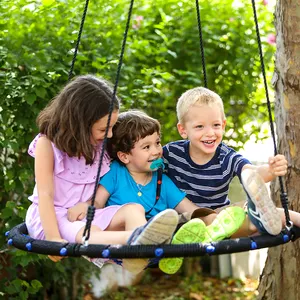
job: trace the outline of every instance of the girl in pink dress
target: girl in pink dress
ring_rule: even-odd
[[[60,242],[81,243],[86,221],[83,217],[73,222],[68,221],[67,214],[68,209],[79,203],[88,201],[93,195],[99,162],[100,154],[107,124],[110,105],[113,105],[113,109],[108,130],[108,138],[112,137],[112,128],[118,119],[119,103],[108,82],[90,75],[77,77],[66,85],[62,90],[38,116],[37,123],[40,132],[31,143],[29,147],[29,154],[35,158],[35,177],[36,183],[33,193],[29,198],[32,203],[27,211],[26,222],[29,234],[32,238]],[[172,210],[166,210],[147,223],[144,208],[140,205],[131,203],[121,206],[112,206],[95,210],[95,215],[91,228],[89,242],[93,244],[161,244],[169,241],[176,227],[178,219],[177,213]],[[130,260],[128,269],[133,268],[135,272],[141,271],[147,263],[145,259]],[[109,169],[110,159],[106,151],[101,166],[101,178]]]

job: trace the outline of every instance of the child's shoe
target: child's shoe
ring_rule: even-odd
[[[236,206],[230,206],[225,209],[221,210],[217,215],[215,219],[206,229],[206,234],[205,238],[203,242],[206,243],[214,241],[219,241],[224,239],[229,238],[241,227],[245,219],[246,214],[243,208]]]
[[[276,235],[280,233],[282,229],[282,222],[280,214],[270,197],[265,183],[259,174],[255,170],[247,169],[241,173],[242,181],[243,185],[248,197],[248,215],[250,220],[256,227],[260,233],[268,233],[272,235]]]
[[[167,243],[171,240],[178,223],[178,215],[176,211],[171,209],[167,209],[158,214],[154,217],[149,220],[145,225],[138,228],[134,230],[127,243],[127,244],[132,245],[157,245]],[[137,258],[139,259],[123,259],[123,267],[129,271],[133,273],[137,274],[144,270],[149,263],[149,259]]]
[[[190,221],[181,226],[179,230],[175,234],[172,240],[172,244],[183,244],[196,243],[200,243],[205,239],[206,225],[202,220],[197,218]],[[183,258],[181,257],[179,258],[164,258],[159,261],[159,268],[165,273],[169,274],[173,274],[177,272],[180,268],[183,262]]]
[[[81,256],[84,258],[90,262],[91,262],[99,268],[102,268],[107,261],[109,261],[109,259],[101,258],[92,258],[85,256]]]

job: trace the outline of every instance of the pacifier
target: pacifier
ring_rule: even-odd
[[[158,170],[160,168],[164,169],[164,165],[163,160],[164,159],[160,158],[155,160],[151,163],[150,168],[153,172],[154,171]]]

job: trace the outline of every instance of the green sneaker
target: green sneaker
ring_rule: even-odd
[[[200,219],[196,218],[191,220],[180,227],[180,228],[175,234],[172,240],[171,244],[180,244],[201,243],[205,237],[206,227],[205,223]],[[175,274],[180,268],[183,262],[183,257],[178,258],[164,258],[159,261],[159,267],[164,273],[171,274]]]
[[[219,241],[224,239],[229,238],[239,229],[245,220],[246,214],[243,208],[236,206],[232,206],[225,209],[220,212],[212,223],[212,224],[206,227],[205,239],[202,242],[206,243],[214,241]]]

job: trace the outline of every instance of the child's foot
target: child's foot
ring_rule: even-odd
[[[243,171],[241,176],[242,178],[243,185],[248,197],[248,215],[251,222],[255,225],[259,232],[264,233],[268,233],[272,235],[276,235],[280,233],[282,229],[282,223],[280,214],[274,204],[270,197],[265,183],[259,174],[255,170],[247,169]]]
[[[171,209],[167,209],[158,214],[154,217],[149,220],[145,225],[137,228],[132,234],[127,243],[130,245],[157,245],[167,243],[171,240],[178,223],[178,215],[176,211]],[[123,267],[129,271],[136,274],[140,273],[149,264],[149,259],[123,259]]]
[[[223,210],[217,215],[215,219],[206,229],[206,233],[205,240],[202,242],[208,243],[206,242],[219,241],[231,237],[242,225],[245,219],[245,211],[241,207],[235,206],[230,206]]]
[[[204,239],[205,235],[206,227],[205,223],[200,219],[195,218],[181,226],[174,236],[172,240],[172,244],[180,244],[197,243],[201,243]],[[164,258],[159,261],[159,268],[165,273],[169,274],[173,274],[177,272],[180,268],[183,262],[183,258],[181,257],[179,258]]]

